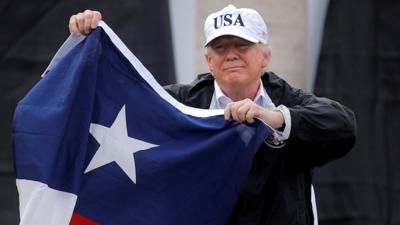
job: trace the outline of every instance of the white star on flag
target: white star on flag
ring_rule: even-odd
[[[136,182],[136,173],[134,153],[144,150],[159,146],[154,144],[145,142],[128,136],[127,131],[125,105],[124,105],[118,114],[114,122],[110,128],[97,124],[91,123],[89,131],[100,145],[100,146],[90,162],[84,173],[89,172],[102,166],[115,161],[118,165],[135,184]]]

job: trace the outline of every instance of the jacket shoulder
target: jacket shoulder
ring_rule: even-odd
[[[213,84],[214,80],[213,76],[209,73],[205,73],[197,76],[195,80],[188,84],[173,84],[164,86],[164,89],[176,99],[182,103],[189,106],[200,108],[208,108],[212,97],[214,88]]]

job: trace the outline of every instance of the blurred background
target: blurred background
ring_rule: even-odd
[[[323,225],[400,225],[400,134],[400,71],[400,1],[392,0],[245,0],[238,1],[214,0],[134,0],[84,0],[63,0],[21,1],[1,0],[0,5],[0,198],[0,225],[13,225],[19,223],[18,204],[18,194],[16,190],[12,148],[12,125],[13,113],[17,103],[35,84],[57,50],[68,36],[68,22],[71,15],[85,9],[101,10],[105,21],[153,74],[161,84],[175,83],[189,83],[199,73],[208,72],[203,55],[203,24],[206,16],[232,2],[237,7],[253,8],[260,12],[267,23],[270,43],[272,47],[272,61],[269,69],[288,81],[291,85],[339,101],[355,111],[358,124],[358,138],[355,148],[345,157],[315,170],[314,175],[319,222]]]

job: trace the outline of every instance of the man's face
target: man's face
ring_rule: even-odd
[[[267,66],[270,58],[270,54],[268,50],[263,50],[261,46],[253,43],[241,38],[233,36],[222,36],[212,41],[209,45],[205,57],[208,63],[208,65],[216,80],[224,92],[228,92],[233,89],[233,90],[243,88],[249,89],[250,88],[258,90],[259,85],[259,81],[263,68]]]

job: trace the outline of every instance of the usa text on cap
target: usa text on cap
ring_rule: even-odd
[[[207,46],[210,42],[218,37],[226,35],[231,35],[239,37],[255,43],[261,43],[265,44],[268,42],[267,37],[267,27],[264,21],[258,12],[252,9],[248,8],[241,8],[237,9],[234,5],[228,5],[228,6],[217,12],[210,14],[207,18],[204,25],[204,29],[206,40],[205,46]]]

